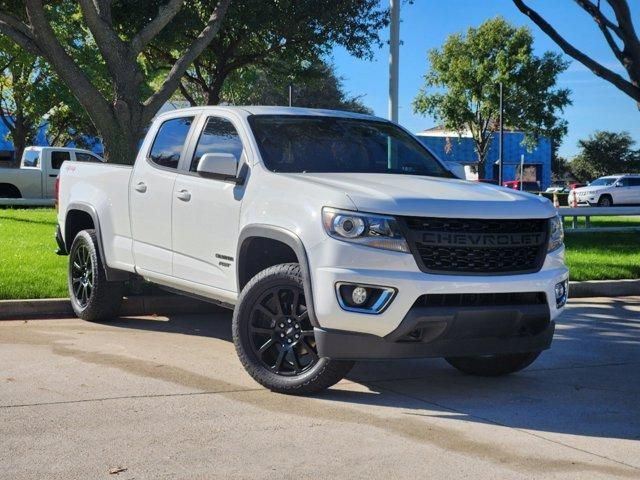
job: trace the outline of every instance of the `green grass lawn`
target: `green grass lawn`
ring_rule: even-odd
[[[55,210],[46,208],[40,209],[0,209],[0,299],[68,297],[66,282],[66,274],[67,258],[55,255],[56,246],[54,237],[56,221]]]
[[[66,276],[67,257],[56,256],[54,252],[56,248],[54,237],[56,215],[54,209],[0,209],[0,299],[67,297]],[[567,259],[573,280],[640,278],[640,233],[568,233],[566,237]],[[615,226],[629,223],[629,219],[620,217],[600,217],[591,221],[594,226]],[[640,223],[640,218],[630,219]]]

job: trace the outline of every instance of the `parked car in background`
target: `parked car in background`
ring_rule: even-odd
[[[609,207],[615,205],[625,205],[640,204],[640,174],[620,174],[602,177],[593,181],[587,186],[575,189],[576,197],[578,204],[587,204],[591,206]]]
[[[538,182],[522,182],[518,180],[511,181],[507,181],[503,182],[503,186],[517,190],[532,192],[536,192],[540,191],[540,187]]]
[[[356,360],[441,357],[463,372],[485,376],[503,375],[523,369],[551,344],[556,319],[567,301],[568,270],[564,264],[563,224],[549,200],[521,192],[458,179],[409,132],[384,119],[344,112],[278,107],[204,107],[178,110],[157,116],[143,141],[134,166],[66,163],[59,174],[58,252],[69,255],[68,286],[74,313],[86,320],[106,320],[118,314],[125,281],[137,275],[157,284],[234,308],[232,327],[234,346],[245,369],[258,382],[274,391],[299,394],[317,392],[341,380]]]
[[[25,148],[19,168],[0,168],[0,198],[29,198],[34,199],[54,197],[55,180],[64,161],[97,162],[104,162],[104,159],[90,151],[82,149],[55,147],[39,147],[34,146]]]
[[[567,192],[568,190],[568,186],[566,182],[564,181],[554,181],[545,191],[545,193],[558,193]]]

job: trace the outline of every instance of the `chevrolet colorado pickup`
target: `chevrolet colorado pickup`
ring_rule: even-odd
[[[391,122],[370,116],[333,111],[272,107],[202,107],[174,111],[157,117],[142,144],[134,166],[65,162],[60,173],[57,241],[62,252],[69,254],[68,281],[72,305],[78,317],[97,322],[117,316],[125,281],[134,275],[176,291],[234,308],[232,331],[237,354],[250,376],[273,391],[302,394],[318,392],[343,378],[356,360],[428,357],[443,357],[462,372],[479,375],[503,375],[523,369],[551,344],[555,323],[567,300],[568,271],[564,264],[563,226],[548,200],[506,188],[460,180],[410,133]]]

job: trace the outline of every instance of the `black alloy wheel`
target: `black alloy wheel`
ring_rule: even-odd
[[[353,366],[353,361],[336,360],[319,356],[314,335],[314,330],[304,291],[303,275],[299,263],[277,264],[262,271],[252,278],[242,290],[235,309],[232,323],[233,339],[238,356],[246,370],[258,383],[275,392],[300,395],[317,393],[333,385],[343,378]]]
[[[316,349],[313,328],[309,320],[309,315],[305,302],[304,293],[300,287],[275,287],[265,291],[254,305],[251,314],[251,320],[248,327],[253,351],[265,367],[279,375],[297,375],[310,369],[319,359]]]
[[[94,286],[94,268],[89,250],[85,244],[81,244],[75,251],[71,261],[72,262],[71,269],[72,278],[71,279],[72,288],[74,296],[80,307],[85,308],[89,302]]]

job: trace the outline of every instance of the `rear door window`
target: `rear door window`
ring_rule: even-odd
[[[70,152],[66,151],[51,151],[51,168],[54,170],[59,170],[61,166],[64,161],[70,161]]]
[[[161,125],[155,138],[149,154],[149,159],[156,165],[167,168],[177,169],[181,155],[193,121],[193,117],[181,117],[168,120]]]

